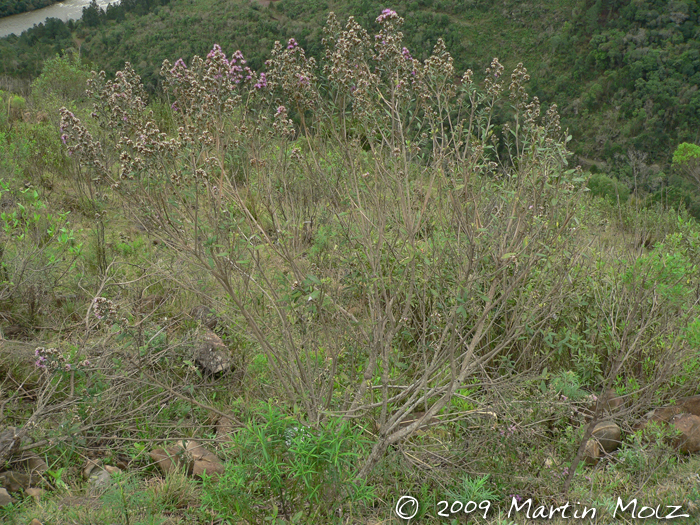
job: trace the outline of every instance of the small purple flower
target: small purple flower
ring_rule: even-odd
[[[207,58],[212,58],[218,54],[222,54],[222,50],[219,44],[214,44],[212,50],[208,53]]]
[[[377,23],[381,23],[389,19],[394,19],[398,18],[398,16],[396,12],[390,9],[384,9],[381,14],[377,17],[376,21]]]
[[[239,63],[243,65],[246,64],[246,60],[244,60],[244,56],[240,50],[237,50],[234,54],[231,60],[230,64],[234,64],[237,62],[241,62]]]
[[[178,69],[187,69],[187,67],[183,59],[179,58],[170,70],[171,74],[175,74],[176,73]],[[179,74],[178,77],[180,76]]]
[[[64,145],[66,145],[66,139],[68,137],[64,134],[61,135],[61,140]]]
[[[402,56],[407,60],[412,60],[412,57],[409,51],[406,47],[403,47],[402,52]]]
[[[519,494],[513,495],[515,494],[510,494],[512,495],[508,496],[514,499],[519,503],[521,502],[523,498]]]
[[[263,71],[263,73],[260,73],[259,81],[254,85],[255,89],[262,89],[267,87],[267,80],[266,75]]]
[[[298,45],[298,44],[294,38],[290,38],[292,39],[289,39],[287,49],[290,50],[291,50],[297,47]]]
[[[285,106],[279,106],[277,109],[275,116],[279,116],[285,114],[287,110],[286,110]]]

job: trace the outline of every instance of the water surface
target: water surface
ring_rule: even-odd
[[[81,18],[83,8],[89,5],[91,0],[66,0],[45,8],[1,18],[0,19],[0,37],[4,37],[13,33],[19,36],[24,31],[32,27],[37,24],[42,23],[48,18],[58,18],[65,22]],[[118,3],[118,0],[97,0],[97,4],[105,10],[109,3]]]

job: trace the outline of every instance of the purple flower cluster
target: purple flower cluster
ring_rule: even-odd
[[[297,47],[298,45],[298,44],[294,38],[290,38],[288,42],[287,49],[290,50],[291,50]]]
[[[267,80],[266,73],[262,72],[260,75],[258,82],[254,85],[254,88],[258,90],[266,88],[268,84]]]
[[[42,355],[41,350],[43,349],[39,348],[38,347],[35,351],[35,357],[37,357],[37,359],[35,363],[35,366],[39,368],[45,369],[47,368],[46,364],[47,360],[46,356]]]
[[[181,70],[186,70],[187,66],[182,58],[179,58],[175,63],[169,72],[173,75],[179,78],[181,77]]]
[[[227,62],[224,55],[224,61],[229,67],[229,76],[236,84],[240,83],[243,79],[247,80],[251,80],[252,76],[252,71],[247,67],[243,67],[246,63],[246,62],[241,51],[237,50],[233,55],[230,61]]]
[[[390,20],[399,18],[397,13],[394,11],[390,9],[384,9],[381,14],[377,17],[376,22],[381,24],[382,23],[387,20]]]
[[[285,115],[287,111],[285,106],[279,106],[276,111],[275,116],[283,116]]]
[[[35,366],[43,370],[54,371],[63,370],[61,371],[69,372],[77,369],[86,368],[90,366],[89,360],[85,359],[77,365],[74,365],[68,362],[65,356],[56,348],[50,348],[38,347],[35,351],[35,358],[36,356]]]
[[[559,473],[555,472],[553,475],[555,478],[560,479],[565,479],[568,477],[569,473],[569,469],[570,468],[566,467],[561,471],[563,472]]]
[[[403,47],[402,51],[402,55],[406,61],[407,60],[412,61],[413,59],[409,51],[406,47]]]
[[[207,58],[210,59],[214,58],[218,54],[222,53],[222,49],[219,44],[214,44],[214,45],[211,51],[207,54]]]
[[[93,301],[92,308],[93,306],[93,313],[97,319],[102,320],[102,319],[116,316],[117,311],[115,306],[112,301],[107,299],[103,297],[96,297]],[[144,136],[141,134],[141,140],[144,140]]]
[[[508,437],[515,433],[517,430],[517,426],[514,424],[509,426],[507,430],[501,430],[499,434],[503,437]]]

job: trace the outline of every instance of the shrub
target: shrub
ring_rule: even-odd
[[[310,523],[334,513],[339,507],[354,502],[368,501],[372,496],[372,488],[356,484],[355,479],[359,461],[367,442],[359,437],[352,425],[341,419],[333,419],[314,427],[308,427],[267,403],[250,418],[244,428],[235,434],[226,466],[225,474],[216,481],[204,480],[203,506],[212,510],[221,519],[243,519],[250,523],[265,523],[276,519],[278,515],[294,523]],[[264,508],[259,507],[262,501],[266,502]]]
[[[588,181],[588,188],[593,196],[603,197],[615,203],[624,203],[629,200],[630,190],[627,186],[616,179],[611,178],[604,174],[600,173],[596,173],[591,176]]]

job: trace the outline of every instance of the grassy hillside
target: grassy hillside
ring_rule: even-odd
[[[16,449],[0,447],[0,470],[24,471],[29,458],[46,464],[32,483],[40,496],[1,478],[16,500],[0,508],[2,523],[226,523],[399,523],[396,504],[404,494],[417,498],[417,523],[458,523],[477,517],[456,510],[445,517],[442,501],[480,502],[487,515],[476,522],[501,525],[526,523],[524,515],[506,517],[513,499],[548,506],[574,501],[598,511],[595,523],[610,524],[618,497],[652,506],[680,505],[692,524],[699,518],[698,455],[683,453],[673,423],[645,423],[649,411],[664,406],[694,410],[683,398],[700,394],[699,226],[666,187],[656,193],[648,160],[629,151],[617,178],[578,169],[571,148],[581,147],[565,129],[545,79],[565,55],[545,24],[571,8],[562,2],[546,11],[496,11],[489,2],[469,3],[470,21],[451,2],[410,4],[415,21],[365,4],[319,5],[285,0],[271,5],[173,1],[168,5],[132,4],[151,11],[107,19],[98,12],[91,22],[63,28],[82,50],[46,60],[26,91],[0,91],[0,416],[20,434]],[[176,450],[170,455],[181,468],[164,474],[157,466],[157,449],[192,439],[216,455],[217,477],[195,476],[191,454]],[[603,455],[589,439],[598,422],[619,430],[619,448]],[[572,19],[611,25],[617,11],[572,11]],[[29,65],[43,48],[24,34],[14,52]],[[469,48],[469,32],[499,48],[504,64],[490,57],[492,49]],[[538,67],[525,69],[516,62],[534,60],[546,41],[552,44]],[[508,19],[514,28],[521,15],[539,20],[512,31],[497,31]],[[357,12],[357,20],[325,16],[328,8]],[[91,62],[107,66],[105,74],[91,73]]]
[[[12,490],[16,502],[0,508],[2,523],[199,523],[399,523],[395,507],[401,495],[415,496],[420,523],[445,523],[440,500],[488,503],[487,524],[525,523],[524,516],[505,517],[513,498],[549,506],[574,501],[598,509],[597,523],[609,523],[618,497],[656,505],[681,505],[691,524],[699,515],[698,456],[680,453],[673,425],[641,425],[648,411],[700,393],[700,327],[698,320],[700,227],[683,209],[643,200],[619,183],[572,168],[570,143],[555,107],[541,104],[528,93],[527,71],[487,61],[487,72],[457,77],[456,61],[441,42],[421,60],[407,48],[408,24],[390,9],[374,14],[369,33],[346,19],[329,18],[318,62],[292,39],[249,61],[213,45],[199,59],[177,60],[192,49],[173,50],[153,97],[135,70],[153,71],[147,62],[99,76],[75,54],[49,60],[25,96],[0,93],[0,330],[0,399],[3,421],[25,433],[17,451],[0,450],[2,464],[21,471],[28,456],[38,454],[46,463],[38,502],[26,491]],[[163,475],[151,454],[182,439],[198,441],[220,458],[222,470],[215,479],[192,479],[186,468]],[[587,438],[599,422],[613,420],[621,432],[620,447],[609,455],[584,461]],[[321,37],[309,23],[281,17],[282,3],[272,12],[262,8],[237,11],[239,19],[275,16],[308,29],[307,48]],[[140,50],[149,35],[138,30],[111,49]],[[222,352],[214,373],[203,364],[202,352],[212,346]],[[85,46],[99,55],[98,37],[109,33],[84,29]],[[84,471],[89,459],[109,467],[101,481]],[[220,18],[203,16],[212,28],[225,26]],[[150,21],[180,4],[147,14]],[[177,43],[152,39],[152,49]],[[107,23],[115,33],[132,26]]]

